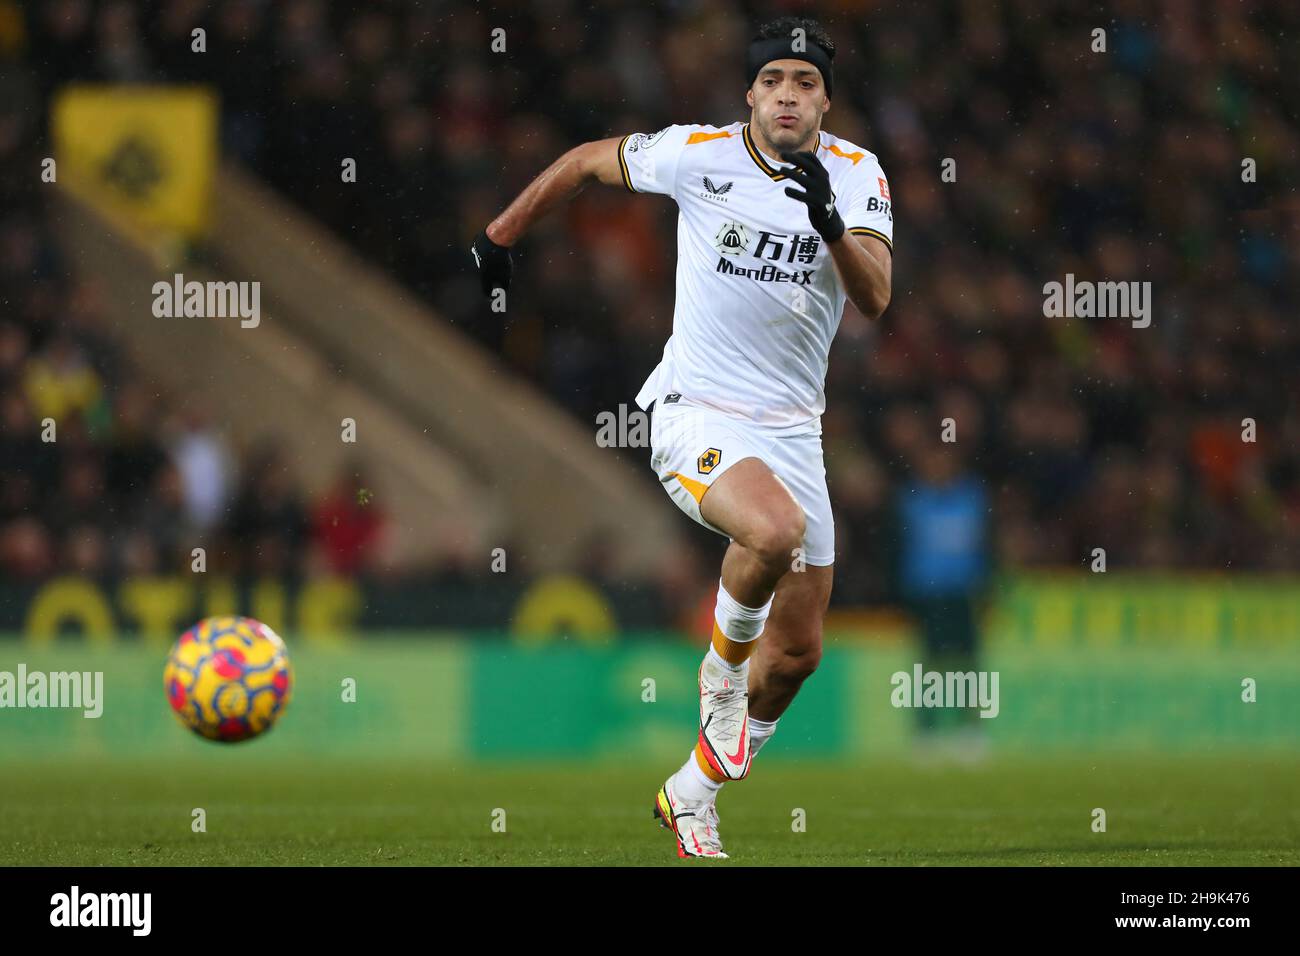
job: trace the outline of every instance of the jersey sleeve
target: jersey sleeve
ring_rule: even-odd
[[[652,134],[639,133],[629,134],[620,141],[618,149],[620,166],[624,184],[630,191],[666,195],[676,198],[678,171],[681,155],[691,128],[685,125],[672,125]]]
[[[893,217],[889,186],[883,170],[878,163],[872,161],[857,179],[857,183],[848,201],[847,207],[842,213],[847,232],[857,235],[870,235],[882,241],[892,251]]]

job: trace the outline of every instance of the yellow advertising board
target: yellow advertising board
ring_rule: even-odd
[[[218,105],[216,95],[204,87],[78,86],[66,87],[56,95],[52,117],[58,180],[114,218],[122,219],[147,232],[197,237],[207,229],[218,148]]]

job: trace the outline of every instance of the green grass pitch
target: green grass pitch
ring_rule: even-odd
[[[289,763],[264,759],[234,747],[176,762],[7,761],[0,796],[0,865],[657,865],[1300,865],[1300,759],[1294,753],[1243,756],[994,758],[973,767],[926,767],[902,761],[855,765],[758,762],[750,779],[724,788],[719,804],[728,862],[677,861],[672,837],[651,820],[652,796],[670,769],[591,764],[417,766],[330,760]],[[206,810],[207,833],[191,832],[191,810]],[[1092,832],[1093,808],[1107,811],[1106,833]],[[795,808],[806,811],[806,832],[792,832]],[[505,833],[492,832],[493,812],[505,810]]]

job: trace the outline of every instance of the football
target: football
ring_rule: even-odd
[[[275,723],[290,702],[293,675],[284,642],[271,628],[253,618],[225,616],[205,618],[180,636],[171,651],[164,670],[164,688],[172,710],[186,727],[209,740],[230,743],[246,740],[264,733]]]

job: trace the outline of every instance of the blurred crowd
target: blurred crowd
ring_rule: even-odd
[[[143,386],[109,330],[98,288],[64,261],[52,228],[52,205],[33,183],[40,166],[32,81],[9,60],[0,71],[0,374],[0,582],[37,582],[58,574],[81,574],[98,580],[117,575],[156,575],[190,571],[201,547],[203,569],[216,573],[297,575],[313,571],[354,572],[373,557],[382,533],[383,514],[349,495],[362,471],[356,462],[344,467],[330,491],[313,500],[302,493],[290,466],[272,445],[245,448],[213,427],[204,412],[202,395],[160,395]]]
[[[671,332],[676,209],[670,200],[590,187],[519,244],[509,313],[485,309],[465,253],[471,239],[528,181],[568,148],[587,140],[680,124],[744,120],[744,44],[758,22],[783,13],[816,14],[837,43],[836,92],[824,127],[877,153],[891,181],[896,220],[893,302],[883,320],[870,324],[848,306],[831,356],[824,444],[839,537],[836,601],[876,601],[895,594],[906,500],[928,482],[978,484],[986,504],[990,559],[1003,566],[1084,566],[1104,547],[1109,568],[1300,569],[1300,426],[1294,370],[1299,363],[1296,200],[1299,9],[1295,4],[1115,1],[1099,11],[1052,0],[888,4],[859,0],[795,3],[699,0],[500,3],[290,0],[49,0],[28,6],[24,41],[42,94],[67,79],[214,83],[223,98],[223,147],[425,296],[444,314],[585,421],[631,400]],[[130,507],[145,484],[193,521],[218,520],[233,534],[243,517],[190,486],[185,455],[222,457],[201,421],[162,421],[158,399],[119,385],[111,346],[95,327],[93,294],[61,281],[37,212],[4,201],[4,314],[0,316],[0,382],[6,443],[54,404],[81,409],[83,433],[41,457],[44,478],[5,485],[0,522],[39,513],[60,560],[79,565],[92,557],[83,510],[107,494],[116,519],[165,544],[169,521]],[[1151,282],[1154,320],[1142,330],[1121,319],[1045,319],[1042,286],[1070,273],[1081,279]],[[305,508],[274,517],[290,543],[310,535]],[[13,151],[18,126],[36,118],[8,116],[0,147]],[[357,159],[357,182],[340,189],[340,158]],[[121,540],[119,560],[143,561],[131,535]],[[207,29],[207,54],[190,52],[193,26]],[[0,0],[0,34],[20,7]],[[942,420],[955,423],[956,442],[939,444]],[[1258,181],[1242,182],[1243,159],[1253,159]]]
[[[202,399],[154,394],[134,380],[131,367],[106,333],[94,285],[71,279],[37,209],[6,203],[0,230],[0,304],[0,577],[11,582],[39,581],[56,574],[77,574],[99,579],[120,575],[150,576],[199,570],[236,575],[300,575],[311,571],[356,572],[374,553],[382,530],[383,514],[349,494],[362,470],[355,462],[341,470],[334,488],[310,501],[296,484],[291,466],[273,444],[244,449],[212,427],[202,412]],[[197,565],[195,548],[204,549]]]
[[[111,333],[98,287],[64,258],[53,227],[54,207],[38,177],[46,146],[46,110],[51,89],[68,80],[162,80],[116,44],[133,36],[142,13],[135,4],[62,2],[22,5],[0,0],[0,580],[22,584],[70,573],[101,579],[124,575],[153,576],[199,569],[237,576],[359,573],[382,560],[386,515],[370,501],[362,462],[347,461],[320,495],[308,496],[294,468],[272,440],[226,435],[212,425],[202,395],[161,395],[145,387]]]

